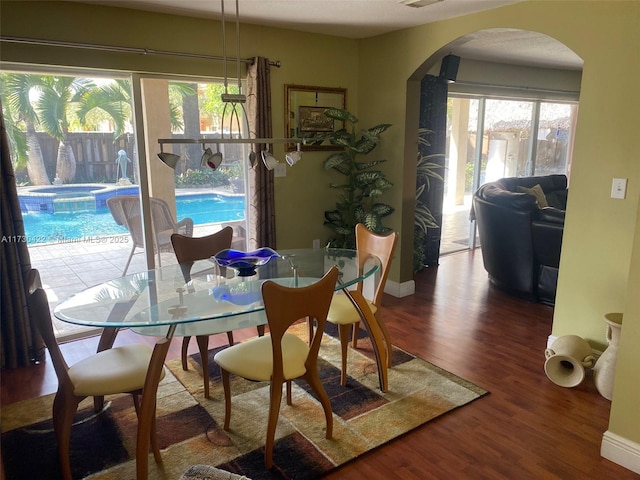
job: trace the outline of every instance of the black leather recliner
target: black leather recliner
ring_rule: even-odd
[[[477,223],[484,265],[491,282],[499,288],[527,299],[553,305],[555,299],[567,197],[567,178],[564,174],[534,177],[506,178],[484,184],[474,194],[471,216]],[[517,192],[518,187],[531,188],[540,184],[549,207],[539,208],[535,195]]]

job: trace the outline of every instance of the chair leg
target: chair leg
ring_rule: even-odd
[[[231,403],[230,380],[230,373],[227,371],[221,368],[221,374],[223,386],[224,393],[225,407],[225,415],[223,429],[228,432],[229,429],[231,409]]]
[[[256,327],[258,334],[260,337],[264,336],[265,332],[265,325],[260,325]]]
[[[208,351],[209,335],[200,335],[196,337],[199,350],[201,357],[203,376],[204,386],[204,394],[205,398],[209,398],[209,374],[208,355]]]
[[[235,342],[234,343],[234,339],[233,332],[231,331],[227,331],[229,332],[226,332],[228,340],[228,342],[229,346],[233,346]]]
[[[272,379],[270,387],[270,400],[267,433],[265,445],[265,466],[267,469],[271,469],[273,465],[273,451],[275,434],[282,396],[283,379]]]
[[[104,408],[104,396],[95,396],[94,399],[94,412],[98,413],[99,412]]]
[[[286,383],[286,397],[287,405],[291,406],[292,404],[292,384],[291,380],[287,380]]]
[[[136,248],[135,241],[131,250],[127,261],[123,272],[122,276],[125,276],[128,269]]]
[[[66,480],[72,480],[71,466],[70,461],[70,441],[73,419],[80,399],[69,394],[65,394],[59,391],[55,397],[53,407],[53,421],[55,434],[58,445],[58,456],[63,479]]]
[[[357,348],[357,344],[359,331],[360,327],[360,322],[357,322],[353,324],[352,335],[352,346],[355,350]]]
[[[374,315],[378,320],[379,326],[384,338],[385,346],[387,353],[387,364],[390,369],[392,366],[393,358],[392,345],[389,333],[384,321],[379,317],[379,311]]]
[[[154,456],[156,463],[162,463],[162,459],[159,448],[157,440],[156,419],[156,408],[154,405],[154,410],[152,420],[151,418],[150,435],[149,439],[150,441],[150,446]],[[138,421],[140,421],[141,403],[141,395],[140,391],[136,392],[132,392],[132,397],[136,414]]]
[[[157,411],[155,406],[150,430],[150,441],[151,447],[156,463],[162,463],[162,459],[157,440],[157,420],[156,415]]]
[[[347,375],[347,354],[348,350],[349,336],[352,326],[351,324],[342,325],[342,323],[339,327],[339,335],[341,346],[341,385],[344,386],[346,385]]]
[[[186,336],[184,337],[183,337],[181,354],[182,368],[185,371],[189,370],[188,369],[188,348],[191,336]]]
[[[306,373],[305,377],[304,377],[314,391],[322,406],[325,414],[326,426],[326,439],[332,439],[333,421],[332,409],[329,397],[320,380],[317,370],[311,370]]]

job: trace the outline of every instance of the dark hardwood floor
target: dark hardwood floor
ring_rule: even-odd
[[[544,374],[544,352],[551,329],[553,313],[552,307],[527,302],[510,296],[490,286],[482,264],[480,251],[458,253],[442,257],[440,267],[425,269],[416,276],[416,295],[398,299],[387,295],[383,299],[384,317],[395,345],[489,390],[490,394],[462,408],[449,413],[346,465],[326,477],[330,479],[366,480],[383,478],[408,480],[441,479],[635,479],[639,476],[601,457],[600,448],[602,437],[608,426],[610,402],[597,394],[590,371],[582,384],[572,389],[557,387]],[[56,377],[50,364],[2,373],[1,400],[3,405],[23,399],[56,391]],[[63,344],[63,351],[70,363],[95,351],[97,338]],[[127,330],[119,334],[117,345],[141,339]],[[174,339],[168,356],[178,359],[181,339]],[[210,346],[226,343],[226,335],[211,337]],[[236,339],[255,335],[254,329],[236,334]]]

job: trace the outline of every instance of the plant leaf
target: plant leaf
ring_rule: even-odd
[[[349,160],[349,155],[345,152],[337,152],[332,154],[324,160],[323,165],[324,169],[327,170],[334,168],[344,162]]]
[[[394,208],[387,204],[381,203],[377,203],[372,206],[372,212],[381,217],[387,216],[394,212],[395,210]]]
[[[373,135],[378,136],[392,126],[391,124],[380,124],[373,127],[366,129],[366,133],[367,132]]]
[[[358,162],[357,161],[355,165],[357,170],[361,171],[372,167],[380,164],[386,162],[386,160],[375,160],[377,161],[365,162],[367,163]]]
[[[358,118],[353,115],[345,109],[333,108],[329,108],[324,111],[324,115],[335,120],[347,121],[354,124],[358,122]]]

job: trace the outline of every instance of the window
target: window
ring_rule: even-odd
[[[28,247],[34,268],[38,268],[52,308],[61,300],[89,286],[122,275],[126,265],[128,274],[176,261],[173,252],[164,250],[146,256],[144,246],[133,247],[132,237],[124,226],[118,223],[107,207],[107,197],[115,195],[147,195],[165,200],[177,221],[190,217],[194,224],[194,237],[217,231],[229,223],[235,229],[234,248],[245,249],[246,213],[245,183],[248,157],[245,144],[220,144],[224,159],[222,165],[214,171],[200,163],[205,145],[193,144],[172,145],[181,158],[174,171],[157,159],[160,149],[157,138],[216,138],[239,135],[236,127],[223,130],[221,95],[221,82],[133,76],[75,69],[35,70],[17,69],[0,71],[0,94],[9,135]],[[68,340],[92,332],[54,320],[59,340]],[[138,155],[141,138],[146,139],[147,160]],[[139,113],[133,108],[137,103],[142,106]],[[144,123],[145,132],[135,132]],[[139,114],[145,122],[134,121]]]
[[[577,103],[565,102],[554,102],[493,98],[471,95],[452,95],[448,99],[447,146],[445,164],[445,186],[441,254],[448,253],[477,246],[475,232],[469,231],[469,214],[472,194],[481,184],[504,177],[558,174],[570,174],[570,155],[577,112]]]

